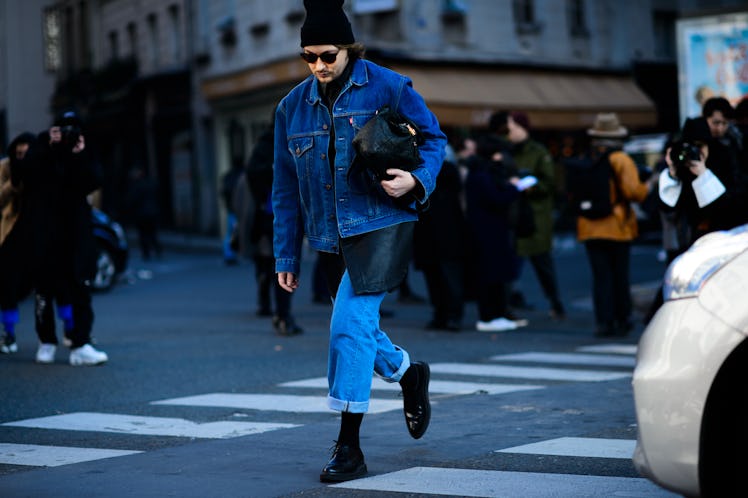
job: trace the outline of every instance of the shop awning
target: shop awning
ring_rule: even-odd
[[[486,125],[491,114],[497,110],[521,110],[528,113],[534,128],[578,130],[591,126],[597,112],[617,112],[624,126],[632,128],[657,126],[656,106],[637,86],[632,77],[621,75],[579,73],[523,69],[481,68],[458,66],[428,66],[404,64],[387,64],[394,70],[410,77],[416,90],[423,96],[443,126],[481,127]],[[218,100],[252,93],[266,88],[283,87],[294,84],[308,75],[308,68],[295,57],[227,75],[204,79],[201,85],[204,97],[209,100]]]
[[[484,126],[493,112],[497,110],[521,110],[527,112],[534,127],[538,129],[581,129],[590,126],[598,112],[616,112],[625,126],[634,128],[653,126],[657,124],[656,106],[637,86],[633,79],[627,76],[525,70],[521,69],[491,69],[456,67],[432,67],[401,65],[391,65],[392,69],[408,76],[413,80],[414,87],[425,99],[442,124],[449,126]]]

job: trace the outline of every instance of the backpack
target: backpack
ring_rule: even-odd
[[[566,176],[566,189],[571,210],[574,215],[592,219],[604,218],[612,213],[614,203],[610,195],[610,180],[615,178],[609,159],[609,154],[607,153],[596,159],[588,158],[577,158],[564,161],[564,165]]]

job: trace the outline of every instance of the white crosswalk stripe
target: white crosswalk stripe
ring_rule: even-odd
[[[499,450],[495,452],[564,456],[629,459],[633,456],[636,440],[592,438],[565,437],[534,443]]]
[[[152,402],[152,404],[163,405],[170,405],[216,407],[225,407],[299,413],[333,413],[327,406],[325,396],[306,396],[275,394],[245,394],[223,393],[208,394],[163,400]],[[402,400],[393,400],[377,399],[371,398],[369,413],[381,413],[389,411],[402,409]]]
[[[613,380],[630,377],[631,373],[612,372],[576,369],[574,370],[537,367],[525,367],[498,365],[463,363],[436,363],[430,365],[431,372],[435,373],[510,378],[517,378],[539,380],[564,381],[602,381]]]
[[[344,489],[399,493],[411,493],[473,497],[552,498],[597,498],[603,496],[625,496],[643,498],[675,497],[676,495],[663,490],[647,480],[642,478],[612,477],[564,474],[518,472],[446,468],[415,467],[395,472],[346,482],[330,486]]]
[[[598,345],[583,346],[577,349],[581,352],[598,353],[609,353],[627,355],[635,355],[637,350],[637,345],[623,344],[602,344]]]
[[[106,449],[48,446],[24,444],[0,443],[0,464],[31,466],[40,466],[51,467],[122,456],[142,453],[138,451]]]
[[[529,352],[523,353],[492,356],[491,361],[514,361],[519,362],[542,363],[574,365],[587,365],[617,367],[628,367],[633,368],[635,364],[635,359],[631,357],[616,355],[565,353],[556,353]]]
[[[544,386],[525,384],[500,384],[435,380],[431,380],[429,384],[429,392],[432,394],[447,394],[460,395],[477,393],[492,394],[503,394],[526,390],[543,389]],[[279,385],[283,387],[328,389],[328,380],[324,377],[321,377],[283,383]],[[396,392],[400,392],[402,387],[397,383],[389,383],[378,377],[373,377],[371,386],[372,390],[382,390]]]
[[[151,417],[102,413],[78,412],[68,414],[37,418],[5,423],[1,425],[8,426],[79,431],[90,431],[119,433],[137,435],[185,437],[198,438],[218,438],[222,439],[260,433],[277,429],[295,427],[295,424],[285,424],[250,422],[229,422],[225,421],[200,424],[177,418]]]

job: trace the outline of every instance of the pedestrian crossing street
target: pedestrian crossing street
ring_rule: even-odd
[[[631,377],[634,365],[636,345],[599,344],[580,348],[570,353],[530,352],[492,356],[487,363],[432,363],[430,391],[436,403],[441,398],[477,393],[499,396],[503,394],[541,389],[558,382],[597,382]],[[580,496],[579,489],[618,490],[635,493],[627,496],[669,496],[645,479],[611,477],[544,474],[530,476],[528,472],[508,472],[480,470],[415,467],[395,472],[339,484],[333,486],[349,489],[477,496],[517,495],[517,485],[527,489],[525,496],[547,496],[539,493],[555,490],[557,496]],[[48,430],[79,431],[125,434],[133,436],[170,436],[209,439],[228,439],[296,427],[300,424],[227,420],[199,423],[179,418],[88,412],[78,412],[7,422],[1,426]],[[327,387],[327,378],[318,377],[280,383],[278,387],[281,391],[290,390],[290,394],[212,393],[152,401],[152,406],[189,407],[191,414],[198,407],[227,407],[242,410],[258,410],[271,419],[281,413],[324,413],[336,415],[327,408],[324,393]],[[65,447],[0,442],[0,464],[23,466],[52,467],[140,453],[134,450]],[[558,438],[517,447],[497,449],[496,453],[503,453],[631,459],[636,441],[618,439]],[[392,384],[375,377],[372,381],[371,415],[402,409],[402,400],[393,394],[400,391],[398,383]],[[575,491],[567,495],[558,491],[568,488]]]

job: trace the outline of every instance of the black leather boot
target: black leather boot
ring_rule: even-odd
[[[368,472],[364,460],[364,455],[359,447],[343,444],[336,444],[332,457],[320,474],[320,482],[341,482],[355,479],[363,476]]]
[[[410,434],[414,439],[418,439],[423,436],[427,429],[430,421],[431,410],[428,389],[430,377],[430,370],[428,364],[424,362],[412,362],[403,380],[407,379],[407,383],[401,383],[404,401],[404,413],[407,427]]]

